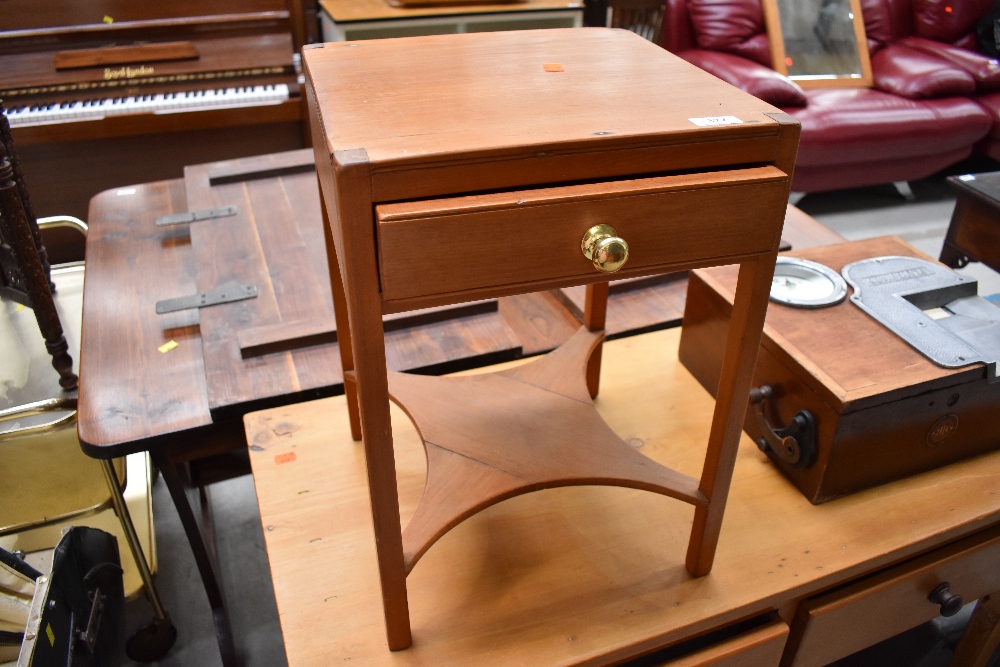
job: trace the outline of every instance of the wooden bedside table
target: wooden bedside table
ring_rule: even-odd
[[[449,529],[489,505],[526,492],[556,486],[600,484],[648,489],[696,506],[686,563],[692,574],[705,575],[712,567],[776,257],[799,132],[797,121],[626,31],[588,29],[487,33],[319,45],[304,50],[306,86],[328,243],[336,315],[350,326],[340,345],[353,437],[364,442],[389,649],[411,644],[405,577],[424,552]],[[645,275],[739,262],[741,270],[721,382],[701,479],[675,472],[636,453],[605,425],[588,399],[597,394],[608,275],[598,268],[605,251],[625,255],[621,276]],[[542,361],[472,382],[386,373],[381,316],[386,313],[579,284],[589,284],[585,326],[568,344]],[[416,421],[427,448],[429,474],[421,504],[405,532],[401,531],[389,407],[389,394]],[[600,224],[610,227],[592,262],[581,251],[581,241]],[[616,269],[624,260],[620,255],[603,268]]]

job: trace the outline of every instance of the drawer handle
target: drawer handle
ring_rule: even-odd
[[[959,595],[952,594],[950,590],[950,585],[947,581],[937,587],[928,597],[928,600],[935,604],[940,605],[940,610],[941,616],[948,617],[952,616],[958,613],[964,605],[963,598]]]
[[[612,273],[618,271],[627,261],[629,254],[628,244],[621,238],[617,236],[617,231],[609,225],[599,224],[588,229],[583,236],[581,243],[581,249],[585,257],[593,262],[594,266],[599,270],[606,273]]]
[[[769,403],[775,395],[771,386],[764,385],[750,390],[749,400],[753,407],[757,426],[762,435],[757,441],[758,448],[766,453],[770,450],[778,458],[798,469],[807,469],[816,461],[816,428],[815,419],[809,410],[799,410],[787,427],[774,428],[768,420]]]

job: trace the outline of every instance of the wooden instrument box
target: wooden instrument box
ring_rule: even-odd
[[[954,369],[940,368],[848,300],[834,306],[814,310],[795,308],[770,302],[752,387],[771,387],[771,399],[748,407],[743,428],[756,442],[766,435],[762,416],[776,431],[791,424],[801,410],[810,412],[815,422],[815,455],[803,457],[793,466],[769,448],[765,450],[773,462],[814,505],[1000,447],[1000,383],[988,384],[983,363]],[[679,353],[680,360],[708,391],[715,395],[736,282],[737,266],[727,266],[693,271],[690,278]],[[929,258],[896,237],[883,237],[787,253],[840,271],[849,262],[877,256],[898,255]]]

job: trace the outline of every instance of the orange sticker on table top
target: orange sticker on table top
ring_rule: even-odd
[[[279,465],[295,461],[296,459],[296,452],[288,452],[282,454],[276,455],[274,459],[276,464]]]
[[[546,63],[542,65],[545,72],[563,72],[564,68],[562,64],[558,63]]]

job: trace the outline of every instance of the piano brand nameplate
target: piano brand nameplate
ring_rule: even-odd
[[[138,63],[197,59],[199,55],[198,48],[191,41],[154,44],[145,44],[133,46],[118,46],[57,52],[53,57],[53,66],[58,70],[118,65],[127,66],[127,70],[145,70],[140,75],[154,74],[154,69],[143,65],[132,67]],[[108,67],[105,71],[105,79],[109,79],[108,73],[113,71]]]

